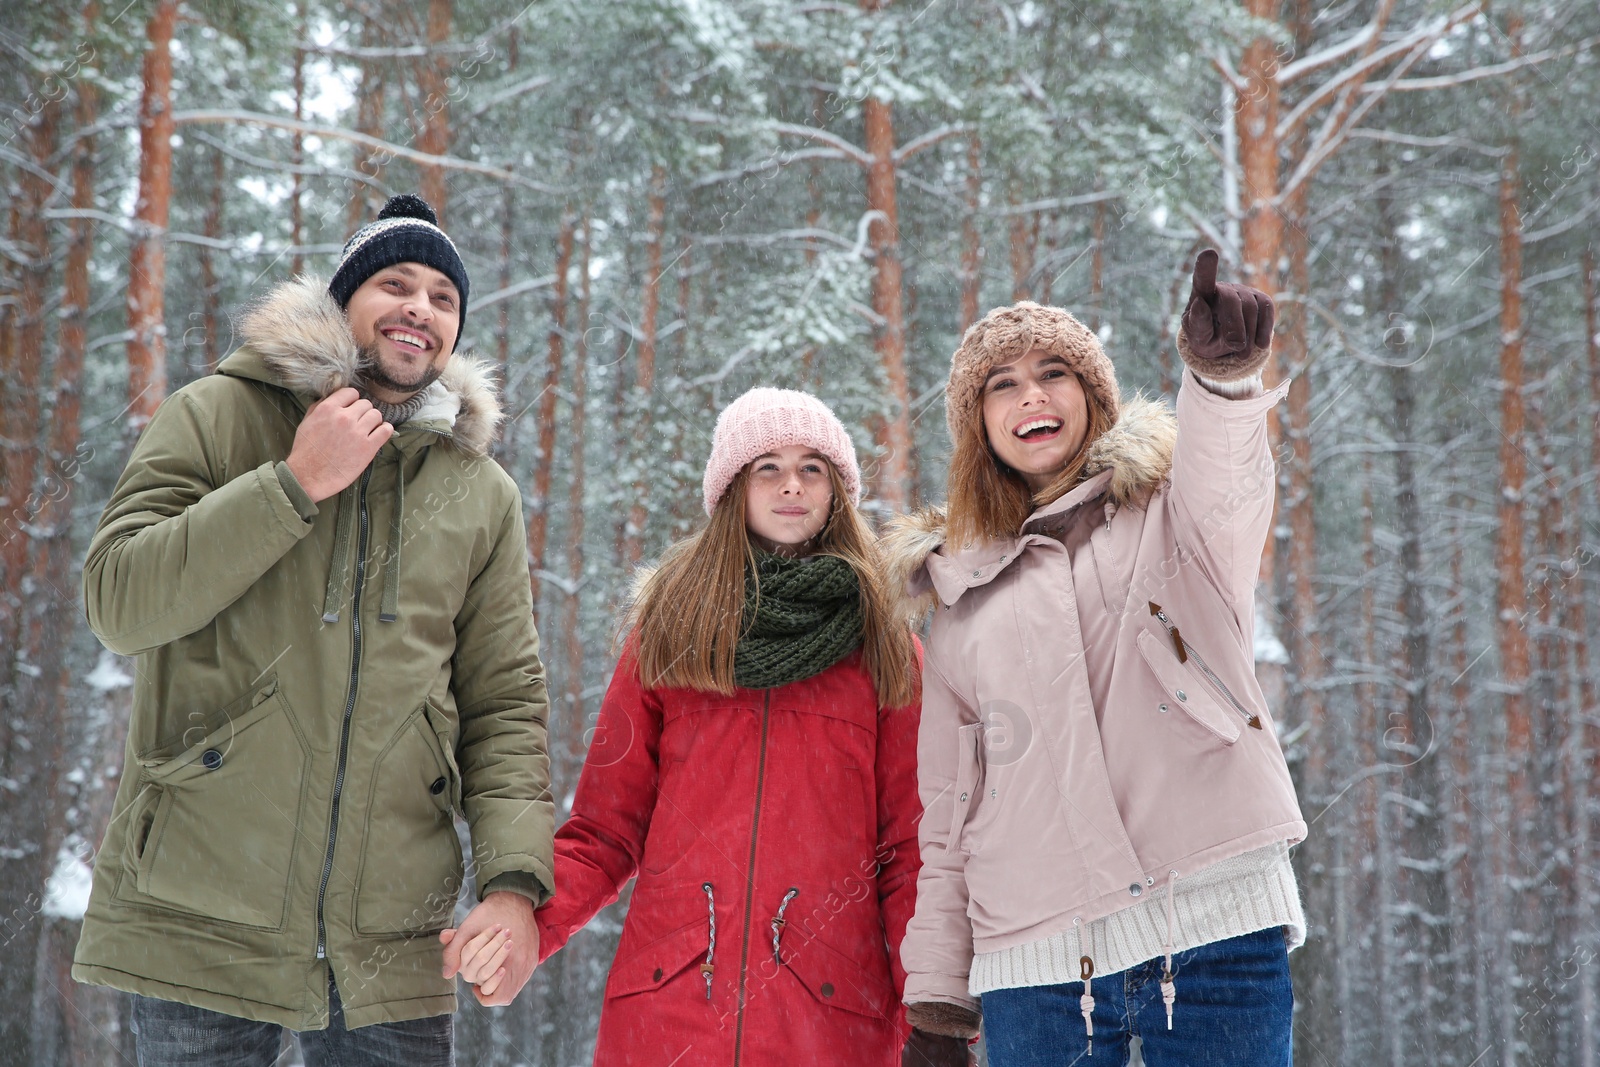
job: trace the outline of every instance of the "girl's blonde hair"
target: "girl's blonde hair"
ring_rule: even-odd
[[[755,563],[755,549],[746,527],[745,498],[749,467],[742,469],[716,504],[705,527],[667,549],[656,569],[645,578],[627,615],[622,632],[637,636],[639,679],[648,687],[681,687],[728,694],[734,690],[734,650],[742,634],[746,580]],[[859,580],[863,626],[862,643],[863,665],[872,679],[880,706],[893,707],[912,703],[919,696],[919,678],[910,628],[896,622],[891,591],[875,536],[850,499],[850,495],[833,464],[825,460],[833,496],[829,518],[815,540],[816,554],[839,557],[849,564]]]
[[[947,540],[952,547],[1016,536],[1031,512],[1062,497],[1082,480],[1093,443],[1112,428],[1114,419],[1092,389],[1083,389],[1089,419],[1083,443],[1076,454],[1046,488],[1036,493],[1031,491],[1023,478],[1000,461],[989,442],[980,404],[955,435],[955,446],[948,472],[947,495]]]

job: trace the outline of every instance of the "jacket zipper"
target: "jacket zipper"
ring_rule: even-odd
[[[1213,671],[1209,667],[1199,653],[1183,639],[1175,624],[1159,605],[1149,602],[1150,613],[1162,623],[1173,643],[1179,662],[1184,664],[1191,657],[1202,674],[1219,694],[1244,718],[1249,727],[1259,730],[1263,729],[1259,716],[1247,710]]]
[[[353,640],[350,677],[341,726],[341,733],[324,865],[319,885],[316,910],[317,928],[316,959],[325,959],[327,944],[324,910],[325,897],[331,873],[341,805],[342,792],[347,766],[350,729],[359,681],[362,641],[360,607],[369,530],[369,518],[366,495],[371,475],[370,466],[362,475],[359,492],[359,530],[351,611]]]
[[[733,1065],[738,1067],[741,1057],[748,959],[754,899],[754,885],[760,815],[763,796],[765,761],[769,728],[771,689],[764,691],[757,778],[746,889],[746,898],[739,975],[736,1032]]]

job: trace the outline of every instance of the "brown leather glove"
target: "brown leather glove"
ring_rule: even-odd
[[[981,1016],[974,1010],[950,1003],[929,1001],[910,1004],[907,1008],[907,1020],[911,1026],[928,1034],[957,1037],[967,1041],[978,1036]]]
[[[1249,378],[1258,372],[1269,358],[1275,317],[1274,301],[1265,293],[1246,285],[1216,282],[1219,255],[1214,249],[1206,249],[1197,256],[1190,299],[1183,314],[1177,345],[1180,356],[1197,375],[1221,383]]]
[[[976,1060],[971,1051],[967,1040],[959,1037],[931,1034],[914,1028],[902,1054],[902,1067],[974,1067]]]

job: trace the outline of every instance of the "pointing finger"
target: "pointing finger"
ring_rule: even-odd
[[[1208,301],[1217,294],[1217,276],[1219,256],[1215,249],[1206,249],[1199,254],[1196,260],[1193,278],[1193,287],[1195,293]]]

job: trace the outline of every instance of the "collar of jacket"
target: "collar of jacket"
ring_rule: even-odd
[[[1085,479],[1059,499],[1033,512],[1016,536],[958,548],[945,544],[946,510],[942,504],[893,520],[882,542],[893,586],[904,591],[903,604],[913,626],[932,608],[935,596],[946,605],[953,604],[969,589],[988,584],[1035,544],[1058,545],[1057,539],[1029,529],[1100,499],[1111,507],[1142,506],[1170,473],[1177,426],[1175,414],[1163,401],[1137,396],[1124,399],[1117,424],[1091,446]]]
[[[341,388],[356,384],[361,364],[360,352],[345,314],[327,292],[325,279],[303,274],[274,287],[242,315],[237,328],[243,344],[218,366],[218,373],[263,382],[289,392],[303,408]],[[440,378],[429,387],[423,407],[398,429],[391,442],[402,453],[412,453],[440,438],[471,457],[487,456],[503,414],[489,364],[457,352],[449,359]]]

